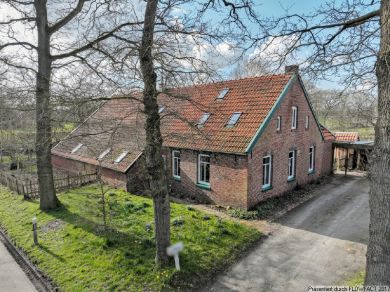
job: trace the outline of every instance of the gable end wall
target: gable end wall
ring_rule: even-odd
[[[279,106],[271,117],[270,121],[259,139],[248,156],[248,209],[254,206],[258,203],[268,198],[278,196],[293,189],[298,185],[302,185],[318,179],[318,178],[331,172],[332,147],[330,142],[323,142],[321,133],[316,123],[299,81],[295,79],[289,90]],[[272,154],[273,158],[272,185],[272,189],[266,191],[262,191],[263,157],[268,154]],[[288,170],[288,154],[291,149],[296,149],[296,179],[291,182],[287,182]],[[313,145],[316,147],[315,156],[315,171],[312,175],[308,173],[309,163],[309,147]],[[298,121],[296,130],[291,130],[292,110],[293,105],[298,107]],[[282,124],[281,131],[277,132],[276,125],[278,116],[282,116]],[[305,120],[307,115],[309,115],[309,129],[305,129]]]

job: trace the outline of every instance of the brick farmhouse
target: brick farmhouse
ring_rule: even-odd
[[[326,129],[319,124],[309,100],[296,66],[289,66],[285,74],[255,77],[173,89],[159,95],[158,102],[160,106],[161,128],[163,139],[165,165],[172,193],[176,195],[184,195],[201,200],[207,200],[217,204],[249,209],[265,199],[283,194],[301,185],[314,181],[321,177],[330,173],[332,169],[332,143],[334,136]],[[136,96],[115,97],[105,103],[67,137],[52,149],[52,162],[54,166],[72,172],[81,172],[100,171],[103,179],[110,184],[137,193],[147,191],[147,184],[143,153],[145,143],[143,106]]]

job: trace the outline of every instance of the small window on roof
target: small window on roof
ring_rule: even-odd
[[[118,156],[114,162],[116,164],[120,163],[126,156],[129,152],[130,151],[125,151],[123,152]]]
[[[82,143],[79,143],[77,146],[72,149],[71,154],[73,154],[79,150],[83,145]]]
[[[218,100],[220,100],[224,99],[225,95],[228,93],[229,89],[230,88],[226,88],[222,89],[217,97]]]
[[[210,115],[210,113],[203,113],[203,114],[199,120],[198,124],[196,125],[200,126],[204,125],[207,120],[209,119]]]
[[[234,112],[231,116],[226,126],[228,127],[232,127],[235,126],[239,119],[242,113],[240,112]]]
[[[161,106],[160,105],[159,110],[158,112],[161,113],[165,110],[165,106]]]
[[[102,160],[111,150],[111,148],[109,148],[107,149],[99,155],[98,160]]]

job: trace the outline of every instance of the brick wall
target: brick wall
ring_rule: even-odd
[[[227,154],[211,153],[210,178],[210,190],[200,188],[197,184],[197,171],[198,167],[197,162],[199,152],[191,150],[183,150],[182,148],[180,157],[181,175],[180,182],[172,177],[172,159],[170,150],[166,150],[164,154],[166,156],[167,172],[172,191],[177,194],[182,194],[202,201],[210,201],[216,204],[220,204],[226,206],[230,206],[246,208],[247,204],[247,157],[242,155],[233,155]]]
[[[52,165],[57,168],[71,173],[91,173],[96,172],[98,168],[97,166],[78,161],[66,158],[52,154]],[[104,168],[102,170],[102,178],[104,182],[114,187],[126,189],[126,185],[127,179],[126,175],[110,169]]]
[[[295,188],[298,184],[301,185],[317,179],[331,171],[332,147],[330,142],[325,143],[322,141],[321,134],[316,124],[313,116],[307,103],[302,89],[297,79],[291,86],[289,91],[277,110],[275,112],[261,137],[253,149],[252,154],[248,158],[248,208],[252,207],[261,201],[271,197],[277,196]],[[272,189],[266,191],[262,191],[262,162],[264,155],[273,154],[273,168]],[[287,181],[288,173],[288,154],[291,149],[296,149],[296,180],[289,182]],[[315,172],[312,174],[308,174],[309,164],[309,147],[315,145]],[[296,130],[291,130],[292,114],[292,106],[298,106],[298,121]],[[282,116],[282,121],[281,132],[276,130],[277,116]],[[307,114],[309,117],[309,128],[305,129],[305,121]]]

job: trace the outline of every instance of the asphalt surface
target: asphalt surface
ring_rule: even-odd
[[[0,292],[35,292],[37,291],[27,276],[22,269],[15,260],[1,241],[0,242]]]
[[[270,237],[256,247],[244,258],[234,265],[223,274],[217,277],[214,283],[204,289],[204,291],[283,291],[308,291],[308,286],[344,284],[345,280],[364,268],[365,262],[366,245],[368,241],[369,214],[368,193],[369,188],[367,179],[363,177],[349,177],[337,176],[328,184],[317,189],[318,196],[298,207],[287,214],[272,226],[274,231]]]

